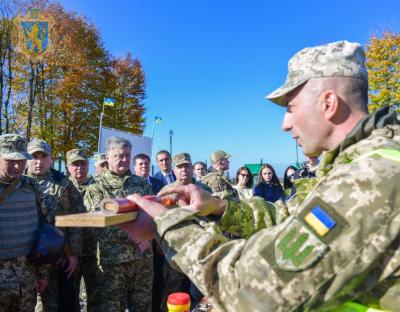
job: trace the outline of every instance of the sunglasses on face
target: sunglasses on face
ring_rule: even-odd
[[[243,177],[249,177],[249,175],[248,174],[240,173],[239,175]]]

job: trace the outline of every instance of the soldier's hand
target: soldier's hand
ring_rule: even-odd
[[[172,187],[158,193],[158,196],[167,196],[171,194],[178,194],[179,198],[178,203],[180,206],[184,206],[189,209],[193,211],[199,212],[199,214],[204,216],[212,214],[218,215],[222,215],[225,210],[225,204],[220,198],[212,196],[207,192],[203,190],[199,187],[193,184]]]
[[[44,292],[48,285],[48,280],[46,279],[41,279],[37,281],[36,287],[36,291],[40,294],[42,294]]]
[[[78,257],[70,255],[68,258],[68,266],[65,272],[67,273],[67,278],[70,278],[75,271],[77,267],[78,263]]]
[[[135,202],[139,206],[137,219],[135,221],[126,223],[120,225],[120,228],[127,232],[132,240],[137,241],[141,241],[150,240],[154,238],[155,231],[156,227],[153,219],[158,215],[163,213],[167,211],[167,208],[160,204],[153,201],[147,200],[136,194],[128,195],[127,199]]]

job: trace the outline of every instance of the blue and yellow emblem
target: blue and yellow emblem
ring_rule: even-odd
[[[34,59],[43,57],[45,53],[49,51],[50,43],[50,36],[52,24],[52,19],[39,10],[30,10],[26,16],[18,16],[15,21],[17,32],[17,51],[23,54],[30,59]]]
[[[316,206],[304,217],[304,221],[319,235],[322,237],[324,236],[335,227],[336,223],[320,206]]]

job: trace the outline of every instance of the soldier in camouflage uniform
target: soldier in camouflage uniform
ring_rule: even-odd
[[[82,253],[79,259],[79,264],[75,274],[77,291],[78,297],[80,286],[82,275],[83,277],[86,291],[81,293],[84,301],[84,305],[87,306],[87,310],[95,312],[101,311],[101,297],[99,280],[101,272],[97,263],[97,244],[90,228],[82,228]],[[89,163],[86,150],[80,149],[72,149],[66,153],[67,168],[70,175],[69,178],[83,197],[88,186],[94,183],[94,179],[88,175],[89,167]]]
[[[93,158],[94,159],[95,175],[96,176],[100,175],[104,169],[106,166],[107,168],[107,161],[104,153],[98,153],[100,154],[95,154]]]
[[[259,230],[246,239],[230,241],[221,235],[215,223],[197,221],[197,214],[205,214],[204,210],[225,215],[228,210],[241,209],[241,202],[224,201],[208,195],[192,185],[182,186],[171,190],[191,199],[189,209],[178,208],[171,210],[135,196],[130,196],[148,213],[139,215],[140,224],[150,224],[149,215],[156,221],[157,236],[168,260],[185,272],[209,298],[218,310],[229,311],[367,311],[361,304],[390,311],[398,311],[400,304],[400,129],[400,117],[386,107],[368,115],[368,78],[365,63],[365,54],[360,44],[341,41],[321,46],[303,49],[289,61],[289,71],[285,85],[266,97],[287,108],[282,127],[298,140],[306,156],[317,156],[323,152],[315,184],[309,184],[301,191],[302,196],[289,211],[294,212],[284,222],[270,229]],[[138,239],[148,239],[151,235],[152,226],[141,227],[134,222],[122,226]]]
[[[26,165],[26,160],[32,158],[26,151],[27,146],[25,138],[15,134],[0,135],[0,235],[0,311],[9,312],[34,311],[36,303],[36,291],[43,292],[48,283],[48,265],[35,265],[28,260],[28,256],[34,247],[39,226],[39,218],[47,213],[39,191],[34,181],[28,177],[22,175]]]
[[[239,199],[238,194],[224,174],[229,168],[229,161],[230,155],[223,151],[214,151],[211,155],[211,161],[213,170],[205,175],[201,180],[202,182],[211,188],[215,196],[219,196],[221,198],[226,198],[230,197],[232,198]]]
[[[55,224],[55,216],[84,212],[82,197],[71,181],[63,174],[51,168],[53,161],[49,144],[42,140],[35,140],[28,143],[28,151],[34,158],[28,161],[27,172],[28,176],[32,177],[38,184],[40,189],[44,194],[44,200],[48,210],[47,221],[51,224]],[[50,275],[49,286],[41,296],[42,307],[38,305],[37,310],[50,311],[75,311],[76,301],[75,303],[76,293],[74,278],[74,273],[78,264],[78,258],[81,253],[81,228],[64,228],[63,231],[66,235],[69,243],[64,265],[58,264],[53,264],[50,271]]]
[[[126,303],[136,311],[151,311],[153,270],[152,261],[152,251],[149,242],[139,243],[131,240],[128,235],[117,226],[111,226],[106,228],[95,229],[96,240],[98,241],[100,262],[102,272],[101,279],[103,311],[114,312],[124,311]],[[85,196],[85,206],[91,211],[99,211],[101,199],[108,198],[125,197],[130,194],[136,193],[141,195],[152,194],[151,188],[143,178],[132,174],[130,168],[132,147],[129,141],[120,137],[110,137],[106,144],[106,155],[108,166],[101,175],[95,178],[95,182],[87,188]]]
[[[182,185],[195,184],[207,192],[212,193],[211,188],[201,182],[195,180],[193,176],[193,167],[190,155],[187,153],[177,153],[172,159],[174,167],[173,169],[177,180],[170,184],[163,187],[161,191],[165,191],[171,188]],[[164,285],[165,285],[162,298],[162,303],[161,307],[162,311],[167,311],[167,299],[170,294],[176,292],[190,292],[190,280],[181,272],[171,267],[168,262],[164,261]]]

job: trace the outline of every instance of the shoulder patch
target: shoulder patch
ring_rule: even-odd
[[[336,224],[336,222],[318,205],[317,205],[309,212],[305,215],[304,220],[318,235],[322,237],[326,235]]]
[[[328,247],[324,242],[319,239],[319,237],[310,230],[300,221],[294,218],[288,224],[278,235],[274,244],[274,259],[277,267],[282,270],[287,271],[299,271],[307,269],[313,264],[327,251]]]
[[[285,222],[284,228],[276,236],[274,241],[269,244],[260,252],[262,257],[266,259],[281,280],[288,282],[300,272],[312,268],[329,250],[329,246],[332,241],[341,234],[344,229],[348,226],[348,222],[330,205],[318,197],[310,200],[296,216],[289,217]]]

